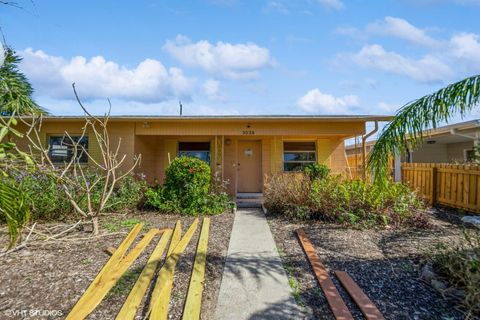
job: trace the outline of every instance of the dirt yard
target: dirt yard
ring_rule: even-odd
[[[135,222],[141,221],[146,223],[145,231],[152,227],[161,228],[169,227],[173,228],[177,219],[182,219],[183,233],[194,219],[171,215],[162,215],[155,212],[131,215],[109,215],[101,219],[102,232],[115,234],[93,240],[69,242],[59,242],[42,247],[38,246],[27,248],[0,258],[0,319],[47,319],[64,318],[109,258],[104,248],[118,246]],[[224,259],[227,251],[234,215],[228,213],[217,216],[212,215],[207,255],[206,277],[203,296],[202,319],[211,319],[214,313],[223,270]],[[154,240],[140,257],[92,314],[88,319],[114,319],[155,245],[158,240]],[[177,266],[172,294],[169,319],[180,319],[192,269],[200,228],[196,232]],[[11,310],[37,310],[51,316],[17,317],[12,315]],[[0,246],[5,247],[7,240],[6,231],[3,227],[0,236]],[[77,237],[86,237],[85,232],[75,231]]]
[[[277,217],[269,217],[269,223],[289,277],[297,300],[311,319],[334,319],[332,314],[294,232],[297,228],[303,228],[315,247],[319,256],[329,271],[334,282],[356,319],[363,319],[362,314],[349,297],[333,274],[333,270],[343,270],[348,272],[378,307],[387,319],[464,319],[462,313],[455,309],[453,302],[444,300],[438,292],[419,279],[424,254],[439,242],[444,242],[453,246],[463,235],[458,221],[442,211],[432,210],[433,216],[432,220],[433,228],[428,230],[365,230],[347,229],[337,225],[318,222],[293,222]]]

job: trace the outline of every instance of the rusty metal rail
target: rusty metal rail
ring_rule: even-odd
[[[335,270],[334,272],[337,277],[342,285],[346,290],[351,297],[358,306],[366,318],[368,320],[386,320],[381,313],[375,305],[350,276],[347,272]]]
[[[317,254],[314,248],[303,229],[296,230],[296,232],[304,251],[305,252],[314,272],[322,290],[324,293],[328,303],[334,315],[337,320],[352,320],[354,319],[343,299],[340,295],[328,273]]]

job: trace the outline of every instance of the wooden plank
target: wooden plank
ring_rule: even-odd
[[[168,256],[164,265],[159,272],[159,274],[153,291],[148,312],[150,320],[160,320],[158,319],[166,320],[168,316],[168,309],[176,265],[181,255],[190,241],[198,225],[198,218],[196,218],[190,226],[186,233],[171,252],[170,256]]]
[[[181,231],[182,227],[181,222],[180,220],[177,220],[173,233],[173,234],[170,245],[168,251],[167,256],[170,256],[176,246],[180,240],[181,236]]]
[[[128,268],[139,256],[155,236],[159,233],[159,229],[150,229],[132,250],[116,264],[113,265],[99,277],[94,280],[89,287],[84,295],[83,295],[72,309],[66,319],[84,319],[99,305],[108,292],[116,283]]]
[[[345,303],[341,297],[333,282],[317,254],[313,246],[306,235],[303,229],[298,229],[296,232],[303,249],[306,254],[322,290],[326,297],[328,303],[334,315],[337,320],[353,319],[353,317]]]
[[[383,320],[385,319],[382,314],[375,305],[350,276],[347,272],[341,271],[336,270],[335,273],[337,277],[342,285],[358,306],[366,318],[368,320]]]
[[[451,189],[451,200],[456,203],[457,199],[457,192],[458,188],[457,181],[458,183],[457,178],[458,177],[457,173],[452,173],[451,176],[452,176]]]
[[[120,261],[139,233],[143,229],[143,224],[136,224],[125,238],[114,252],[101,270],[77,302],[70,312],[66,319],[77,319],[72,311],[76,310],[77,305],[80,305],[84,303],[83,300],[87,299],[92,293],[96,288],[93,283],[99,283],[101,278],[113,268]]]
[[[206,254],[207,253],[210,219],[208,218],[204,218],[198,244],[191,278],[184,308],[182,319],[187,320],[200,320],[203,287],[205,276]]]
[[[445,177],[446,181],[445,188],[445,198],[446,198],[450,200],[451,196],[451,173],[445,172]]]
[[[165,249],[172,234],[172,230],[167,228],[163,233],[160,239],[142,271],[134,286],[130,292],[120,311],[117,315],[116,319],[122,320],[125,319],[134,319],[137,311],[153,277],[158,265],[162,259]]]

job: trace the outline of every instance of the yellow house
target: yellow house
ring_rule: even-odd
[[[365,134],[365,123],[369,121],[388,121],[391,117],[379,116],[112,116],[109,121],[108,129],[111,143],[117,143],[121,140],[120,155],[127,155],[127,162],[131,164],[135,155],[141,154],[142,160],[137,172],[145,174],[149,183],[163,180],[165,169],[174,158],[181,155],[199,157],[210,164],[212,171],[228,183],[228,193],[233,196],[238,193],[262,193],[264,178],[269,174],[277,172],[289,172],[301,169],[305,165],[316,162],[328,165],[334,173],[347,173],[348,167],[344,143],[345,139]],[[68,159],[69,149],[61,143],[66,131],[74,138],[80,134],[84,121],[83,117],[58,116],[44,117],[40,135],[45,143],[50,145],[50,154],[58,163]],[[87,133],[83,141],[94,158],[101,155],[92,136]],[[26,140],[18,141],[20,148],[27,148]],[[80,161],[88,162],[86,157]]]

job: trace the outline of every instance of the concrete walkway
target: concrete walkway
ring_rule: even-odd
[[[218,301],[215,318],[221,320],[274,319],[304,319],[303,314],[293,298],[291,289],[269,227],[266,219],[261,209],[240,209],[236,213],[228,250]]]

